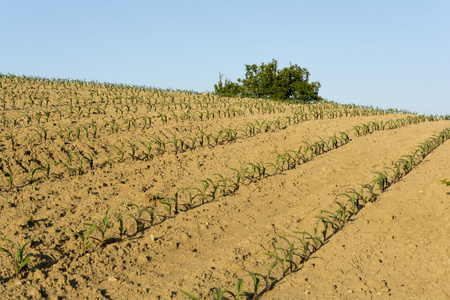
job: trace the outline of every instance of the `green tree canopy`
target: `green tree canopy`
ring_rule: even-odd
[[[227,79],[223,80],[223,74],[219,74],[219,83],[214,85],[215,93],[222,96],[232,96],[259,98],[267,98],[275,100],[295,100],[308,103],[317,102],[323,100],[318,94],[320,86],[320,82],[309,82],[309,78],[310,74],[306,68],[302,68],[297,65],[290,64],[290,66],[279,70],[277,61],[274,58],[271,63],[266,64],[262,63],[261,66],[254,65],[246,65],[245,79],[238,78],[236,84]]]

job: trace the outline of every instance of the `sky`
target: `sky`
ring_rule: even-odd
[[[245,77],[245,65],[267,63],[276,58],[279,68],[288,67],[291,62],[307,69],[311,75],[310,80],[321,82],[320,95],[328,100],[348,104],[367,105],[383,108],[397,108],[428,115],[450,115],[450,0],[380,0],[264,1],[242,0],[216,1],[212,0],[154,1],[84,1],[50,1],[0,0],[0,73],[7,74],[83,80],[199,91],[213,91],[221,73],[232,81]]]

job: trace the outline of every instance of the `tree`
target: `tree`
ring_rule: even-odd
[[[223,82],[223,74],[219,74],[219,80],[218,84],[214,85],[215,93],[222,96],[231,96],[259,98],[266,98],[276,100],[294,100],[309,103],[315,102],[323,100],[318,94],[320,87],[320,82],[309,82],[309,78],[310,74],[307,69],[291,64],[289,67],[278,70],[278,63],[274,58],[270,63],[266,64],[262,63],[261,66],[254,65],[246,65],[245,79],[237,79],[237,83],[232,82],[226,78]]]

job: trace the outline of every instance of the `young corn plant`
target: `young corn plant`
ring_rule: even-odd
[[[18,244],[11,240],[7,238],[0,238],[0,240],[6,241],[12,244],[16,251],[15,255],[9,250],[5,248],[0,247],[0,251],[7,253],[10,257],[15,271],[15,276],[17,277],[22,270],[26,267],[30,259],[33,254],[28,254],[24,255],[25,247],[32,242],[35,238],[29,239],[27,240],[23,246],[19,246]]]
[[[248,298],[255,299],[256,299],[258,295],[258,291],[260,284],[260,274],[256,273],[244,269],[240,269],[246,272],[251,276],[253,283],[253,292],[251,293],[245,293],[245,294]]]
[[[86,228],[84,234],[66,230],[65,232],[70,234],[74,235],[82,240],[82,251],[81,255],[82,255],[86,254],[87,250],[91,247],[92,243],[92,241],[89,241],[90,235],[93,233],[97,226],[95,224],[91,224],[85,223]]]
[[[125,158],[124,156],[125,156],[124,146],[123,145],[119,148],[118,146],[113,145],[109,145],[110,147],[114,148],[118,151],[118,155],[117,159],[118,158],[120,162],[124,162]]]
[[[36,173],[42,170],[43,169],[39,166],[37,166],[31,167],[31,163],[30,166],[29,172],[30,174],[30,179],[29,183],[32,184],[33,184],[34,180],[34,177]]]
[[[220,186],[223,196],[225,196],[227,192],[227,177],[225,177],[222,175],[217,173],[213,174],[216,175],[220,177],[220,180],[218,180],[218,183],[221,184]]]
[[[344,144],[348,143],[350,140],[348,133],[344,132],[340,132],[341,145]]]
[[[323,244],[326,241],[327,237],[328,230],[329,226],[329,222],[328,220],[323,218],[320,216],[319,215],[317,223],[322,222],[323,228],[321,232],[322,234],[323,240]],[[316,226],[317,229],[318,225],[318,223]]]
[[[319,236],[318,235],[318,230],[319,220],[316,224],[316,225],[313,230],[313,234],[303,231],[294,231],[295,234],[301,234],[302,236],[302,238],[301,239],[297,237],[302,243],[304,245],[305,236],[307,236],[305,237],[313,242],[309,244],[311,247],[310,254],[311,254],[318,250],[322,244],[322,242]]]
[[[196,142],[198,137],[198,133],[195,133],[197,134],[193,137],[187,137],[185,138],[191,141],[191,144],[186,143],[186,147],[187,149],[191,149],[191,150],[195,149],[196,145]]]
[[[45,160],[46,164],[42,164],[42,160],[41,163],[43,166],[38,170],[44,173],[47,179],[50,179],[51,165],[49,164],[47,159],[43,158],[41,159]]]
[[[295,248],[293,241],[292,243],[286,240],[288,242],[289,246],[289,247],[285,249],[286,248],[276,247],[275,249],[275,253],[264,253],[264,254],[273,258],[281,263],[282,271],[282,277],[284,277],[290,272],[296,268],[296,265],[293,259],[294,259],[295,252],[298,248]],[[282,256],[279,255],[277,251],[281,251],[282,252]]]
[[[378,177],[372,181],[372,183],[377,184],[382,192],[387,188],[389,184],[388,179],[388,175],[386,171],[382,172],[374,172],[379,175],[378,176]]]
[[[59,130],[59,131],[51,129],[50,130],[54,132],[62,139],[64,139],[65,135],[65,131],[62,129]]]
[[[139,142],[144,146],[146,151],[144,151],[144,156],[146,160],[150,160],[152,157],[152,153],[151,155],[152,149],[152,145],[151,147],[150,142],[142,141]]]
[[[119,229],[118,227],[119,231],[120,239],[122,239],[124,233],[124,229],[123,214],[119,212],[120,213],[115,213],[113,214],[117,219],[119,222]]]
[[[373,183],[371,184],[366,184],[362,185],[362,188],[367,190],[368,191],[370,195],[367,201],[372,202],[373,202],[377,199],[378,195],[378,194],[374,192],[374,190],[376,183],[371,182]]]
[[[141,129],[145,130],[147,126],[150,127],[151,125],[151,118],[147,116],[143,116],[141,117],[144,123],[143,126],[143,128]]]
[[[393,167],[386,167],[386,169],[390,170],[393,172],[392,179],[392,183],[398,182],[401,178],[403,174],[402,175],[402,170],[401,165],[398,161],[397,163],[393,164]]]
[[[285,159],[287,165],[287,169],[292,169],[296,168],[297,164],[298,164],[297,155],[296,151],[291,150],[287,150],[283,155],[283,156]]]
[[[185,143],[182,139],[178,139],[174,137],[173,136],[173,140],[171,141],[166,142],[166,145],[170,143],[172,143],[174,146],[175,153],[183,152],[184,151]]]
[[[248,168],[245,169],[241,172],[240,170],[232,168],[229,168],[233,171],[236,172],[236,180],[237,181],[233,182],[234,192],[235,192],[239,189],[241,184],[243,183],[243,179],[245,178],[245,175],[242,175],[246,173]]]
[[[347,201],[350,202],[350,208],[352,215],[355,215],[358,211],[360,206],[359,205],[359,197],[353,193],[349,192],[345,192],[345,193],[338,194],[337,196],[345,196],[348,198]]]
[[[101,237],[100,239],[96,238],[92,238],[94,239],[100,242],[100,243],[99,247],[103,247],[105,246],[115,238],[113,236],[109,237],[106,237],[106,232],[108,228],[109,218],[108,213],[110,208],[108,208],[105,214],[105,216],[102,220],[102,222],[101,226],[93,225],[95,224],[90,224],[86,223],[87,226],[95,227],[96,228],[100,231]]]
[[[285,166],[286,164],[287,166],[286,170],[287,169],[289,169],[289,161],[288,161],[286,156],[282,154],[275,152],[276,155],[275,164],[276,165],[278,170],[282,171],[285,170]]]
[[[71,176],[75,171],[76,173],[77,168],[75,167],[73,163],[73,159],[72,152],[68,152],[66,153],[68,156],[68,161],[69,162],[65,163],[61,161],[56,162],[57,164],[61,164],[65,166],[68,170],[69,172],[69,176]]]
[[[163,208],[168,212],[169,219],[172,215],[172,209],[174,212],[174,214],[178,214],[178,201],[179,193],[181,189],[178,189],[176,193],[175,193],[173,197],[167,197],[163,195],[159,194],[158,194],[154,196],[162,200],[158,202],[166,207]],[[173,210],[172,208],[173,206]]]
[[[325,216],[318,216],[318,217],[324,224],[325,222],[330,225],[331,225],[332,230],[333,228],[334,233],[338,231],[341,228],[339,218],[337,214],[326,210],[321,210],[321,214],[322,213],[328,214]],[[326,227],[328,228],[328,224]]]
[[[166,143],[160,139],[158,138],[153,138],[155,141],[158,147],[157,150],[160,155],[164,154],[166,151]]]
[[[202,185],[202,189],[198,188],[195,188],[198,192],[197,196],[201,197],[202,204],[204,204],[207,200],[208,197],[207,190],[211,183],[206,180],[201,180],[203,187]]]
[[[199,297],[192,294],[183,290],[180,290],[180,292],[188,297],[193,300],[200,300],[200,298]],[[222,299],[222,295],[219,297],[221,297],[220,299]],[[218,299],[220,298],[216,298]]]
[[[188,203],[182,204],[184,205],[186,209],[192,209],[194,206],[194,201],[197,196],[199,196],[199,194],[195,194],[195,195],[190,191],[193,190],[198,190],[198,189],[194,187],[190,187],[188,188],[180,189],[180,191],[182,190],[187,192],[189,200],[188,199]]]
[[[83,173],[83,166],[84,158],[82,155],[81,157],[79,156],[75,153],[78,158],[79,162],[78,160],[78,165],[76,169],[76,170],[78,174],[78,175],[82,175]]]
[[[153,225],[154,221],[154,208],[148,209],[150,208],[143,208],[141,209],[137,204],[131,203],[130,204],[130,205],[135,206],[137,210],[137,214],[136,215],[128,214],[123,214],[131,218],[135,221],[136,225],[136,233],[138,233],[143,230],[145,225],[144,222],[148,222],[147,221],[142,219],[142,215],[145,211],[146,212],[150,215],[150,224]]]
[[[265,166],[263,162],[259,162],[261,163],[252,164],[254,163],[248,163],[252,168],[252,180],[254,179],[256,174],[258,175],[258,179],[260,180],[266,176],[267,166]]]
[[[43,127],[39,125],[37,126],[41,129],[40,130],[34,129],[38,134],[40,138],[41,143],[43,141],[47,141],[48,134],[46,129]]]
[[[225,291],[220,288],[214,288],[211,295],[215,300],[222,300],[225,294],[226,294],[230,295],[233,299],[238,300],[242,298],[239,298],[243,295],[247,297],[247,293],[243,292],[243,280],[239,278],[236,287],[236,293],[234,293],[230,291],[225,290]],[[188,297],[193,300],[199,300],[200,298],[188,292],[181,290],[179,291]]]
[[[278,173],[279,171],[279,167],[277,163],[275,162],[270,162],[266,164],[267,168],[272,167],[274,170],[272,174],[273,175]]]
[[[265,284],[265,289],[260,293],[263,294],[267,292],[271,289],[272,289],[276,282],[278,282],[278,279],[275,279],[271,277],[271,274],[273,270],[277,265],[279,261],[278,259],[274,259],[273,261],[267,269],[266,275],[258,273],[252,273],[256,276],[257,276],[261,277],[264,280]],[[254,287],[255,285],[255,280],[253,280],[254,282]]]
[[[300,146],[298,150],[287,150],[286,153],[293,153],[289,155],[292,157],[293,163],[294,161],[296,165],[301,163],[305,163],[306,162],[306,158],[302,151],[302,146]]]
[[[3,171],[4,175],[5,175],[9,185],[10,189],[12,189],[14,185],[14,174],[9,163],[7,161],[6,165],[7,171]]]
[[[232,299],[239,300],[242,295],[247,296],[248,293],[244,292],[243,289],[243,280],[239,278],[236,285],[236,292],[234,293],[230,291],[226,290],[227,291],[223,291],[219,288],[214,289],[213,294],[214,295],[218,298],[216,299],[222,299],[223,295],[226,294],[227,294],[234,298]]]
[[[128,142],[131,152],[132,153],[128,153],[131,157],[133,161],[136,160],[137,156],[136,155],[136,145],[131,143],[132,142]]]
[[[16,143],[15,139],[15,135],[11,132],[9,134],[2,136],[0,136],[0,137],[4,137],[9,139],[11,142],[12,148],[14,151]]]

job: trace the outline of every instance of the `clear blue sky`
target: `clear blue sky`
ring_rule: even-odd
[[[259,64],[277,59],[280,67],[286,67],[291,62],[309,70],[313,81],[321,81],[320,95],[336,102],[406,109],[423,114],[450,114],[450,0],[406,1],[386,0],[262,1],[217,1],[211,0],[195,1],[42,1],[0,0],[0,72],[5,74],[93,80],[107,82],[153,86],[161,88],[190,89],[198,91],[212,91],[220,72],[233,81],[245,75],[245,64]]]

